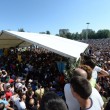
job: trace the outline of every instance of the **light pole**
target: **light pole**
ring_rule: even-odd
[[[86,25],[87,23],[86,35],[86,40],[88,40],[88,32],[89,24],[91,23],[87,22]]]

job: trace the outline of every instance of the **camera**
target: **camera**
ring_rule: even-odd
[[[6,71],[2,70],[2,74],[5,75],[6,75]]]

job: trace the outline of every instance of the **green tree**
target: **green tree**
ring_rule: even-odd
[[[59,34],[56,34],[56,36],[59,36]]]
[[[19,28],[18,31],[19,32],[25,32],[23,28]]]
[[[88,32],[88,39],[95,39],[96,34],[95,31],[94,31],[91,29],[83,29],[81,33],[82,39],[86,39],[86,35]]]
[[[46,31],[46,34],[50,34],[50,31]]]
[[[86,37],[87,29],[83,29],[81,33],[82,37],[82,39],[86,39]]]
[[[96,35],[95,31],[91,30],[88,34],[88,39],[95,39]]]
[[[60,37],[67,38],[66,34],[60,34]]]
[[[102,30],[97,31],[96,35],[96,39],[109,38],[110,38],[110,31],[106,29]]]
[[[81,35],[77,32],[76,31],[74,39],[77,40],[79,40]]]
[[[72,34],[70,32],[65,35],[67,37],[65,38],[72,39]]]
[[[72,39],[75,39],[75,34],[73,32],[71,35]]]

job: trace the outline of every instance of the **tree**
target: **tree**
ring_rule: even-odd
[[[97,31],[96,35],[96,39],[109,38],[110,38],[110,31],[106,29],[107,30],[103,29],[105,30],[101,30]]]
[[[47,34],[44,32],[38,32],[41,34]]]
[[[50,31],[46,31],[46,34],[50,34]]]
[[[59,36],[59,34],[56,34],[56,36]]]
[[[76,31],[74,39],[77,40],[79,40],[81,35],[77,32]]]
[[[71,39],[72,39],[72,34],[70,32],[66,34],[66,38]]]
[[[81,33],[82,37],[82,39],[86,39],[86,37],[87,29],[83,29]]]
[[[95,31],[94,31],[91,29],[83,29],[81,33],[82,39],[86,39],[86,35],[88,31],[88,39],[95,39]]]
[[[73,32],[71,35],[72,39],[75,39],[75,34]]]
[[[96,35],[95,31],[92,30],[88,32],[88,39],[95,39]]]
[[[60,34],[60,37],[67,38],[66,34]]]
[[[23,28],[19,28],[18,31],[19,32],[25,32]]]

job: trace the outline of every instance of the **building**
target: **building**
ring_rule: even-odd
[[[60,29],[59,31],[59,35],[64,35],[68,33],[69,33],[69,29]]]

